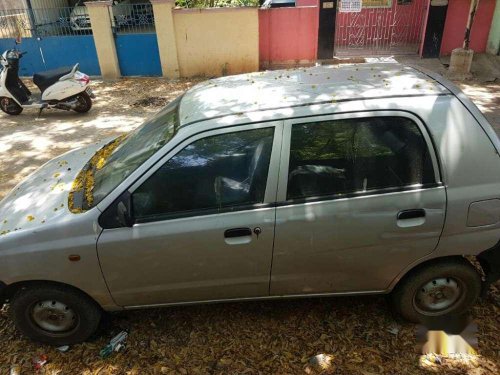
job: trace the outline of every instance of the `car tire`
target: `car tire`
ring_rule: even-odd
[[[17,329],[32,340],[56,346],[71,345],[85,341],[95,333],[99,326],[102,315],[102,310],[98,304],[82,292],[72,288],[54,284],[42,284],[25,287],[17,291],[11,300],[10,307],[10,312]]]
[[[474,304],[481,293],[481,277],[472,264],[463,258],[451,258],[436,261],[419,267],[409,273],[396,287],[391,294],[391,302],[394,310],[401,316],[408,321],[416,323],[426,323],[444,317],[465,314]]]
[[[89,111],[92,107],[92,100],[88,93],[87,92],[83,92],[73,97],[77,100],[78,104],[73,110],[79,113],[85,113]]]

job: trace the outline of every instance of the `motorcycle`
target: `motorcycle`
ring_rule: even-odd
[[[39,89],[41,94],[35,97],[19,77],[20,59],[28,52],[20,52],[13,48],[4,52],[0,58],[0,63],[3,68],[0,73],[0,109],[10,115],[19,115],[25,108],[42,110],[52,108],[66,110],[72,110],[82,114],[91,110],[94,95],[89,87],[90,77],[79,71],[79,63],[72,67],[64,67],[34,74],[33,82]]]

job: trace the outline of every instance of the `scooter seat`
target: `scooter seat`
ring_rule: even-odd
[[[33,82],[38,86],[41,92],[45,91],[49,87],[58,81],[62,77],[68,74],[72,71],[72,67],[63,67],[55,69],[33,74]]]

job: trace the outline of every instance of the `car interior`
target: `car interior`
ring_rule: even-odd
[[[134,193],[132,197],[134,217],[138,219],[165,214],[194,211],[240,205],[259,203],[263,201],[266,184],[273,139],[272,135],[237,149],[211,153],[208,148],[204,150],[189,146],[171,159],[156,172],[138,189]]]
[[[293,199],[350,193],[434,182],[432,163],[425,141],[414,123],[395,117],[384,117],[361,121],[357,120],[343,121],[343,125],[335,122],[316,124],[300,125],[292,131],[292,147],[290,157],[287,199]],[[300,137],[303,144],[294,150],[294,137]],[[311,128],[304,130],[304,125]],[[305,136],[305,131],[312,134]]]

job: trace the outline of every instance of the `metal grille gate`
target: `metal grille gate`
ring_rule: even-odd
[[[80,63],[80,69],[84,72],[91,75],[100,75],[100,70],[94,40],[91,34],[90,24],[85,25],[81,23],[81,19],[85,20],[85,6],[78,7],[30,8],[0,10],[0,53],[8,49],[17,48],[28,53],[21,62],[20,75],[25,76],[30,76],[37,72]],[[19,46],[15,44],[15,39],[22,42]]]
[[[380,2],[387,6],[369,7],[363,6],[360,12],[343,12],[337,11],[335,33],[335,54],[340,56],[367,55],[410,54],[418,53],[422,37],[427,7],[427,0],[388,0]]]

